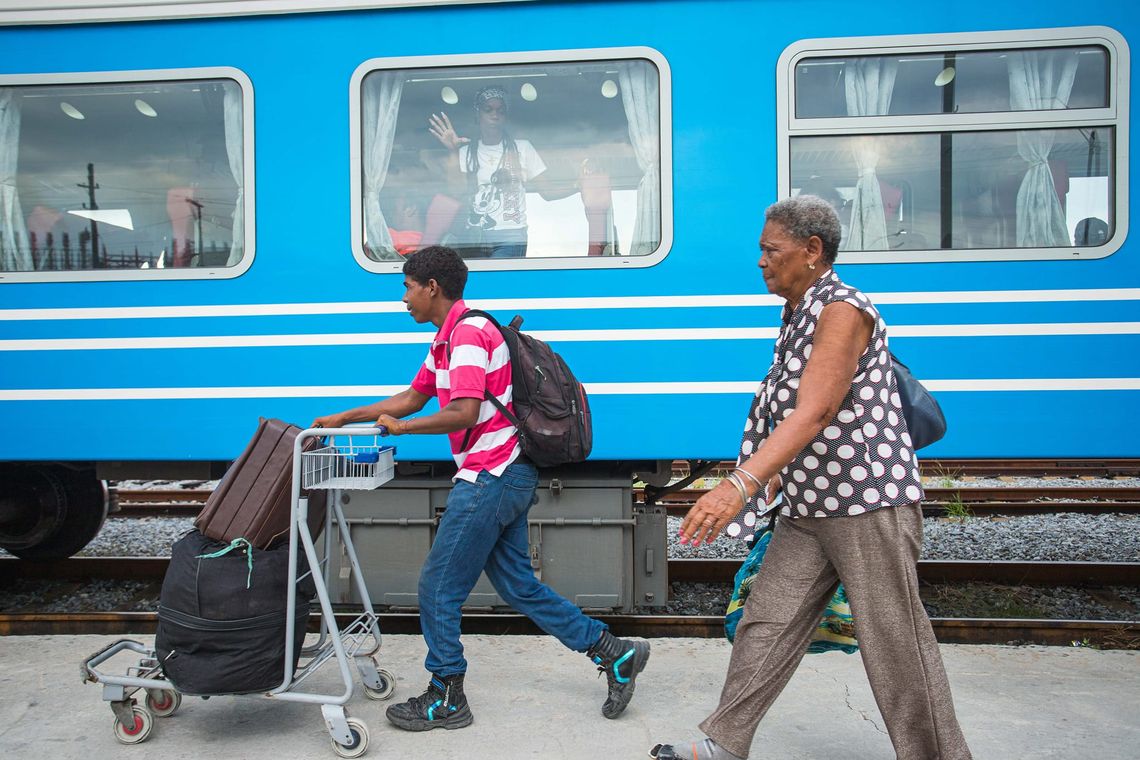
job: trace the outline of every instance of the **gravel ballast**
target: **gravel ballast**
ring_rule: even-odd
[[[1140,562],[1140,516],[1120,514],[1091,515],[1066,513],[1003,517],[924,518],[923,560]],[[924,602],[932,616],[1053,617],[1065,619],[1137,620],[1140,616],[1140,589],[1129,587],[1102,589],[1009,587],[986,584],[953,585],[923,587]],[[154,590],[139,582],[95,581],[84,583],[44,582],[21,578],[0,597],[0,611],[31,610],[63,612],[81,609],[153,610]],[[169,556],[171,543],[192,527],[193,518],[187,517],[109,518],[100,533],[78,556]],[[955,478],[948,477],[924,478],[926,487],[1140,487],[1140,479],[1044,478]],[[669,606],[645,611],[660,614],[722,614],[732,589],[726,584],[673,583]],[[725,536],[699,548],[680,544],[677,538],[681,518],[669,517],[667,531],[668,555],[672,558],[743,558],[749,547]],[[154,481],[119,483],[121,489],[209,488],[215,483]]]

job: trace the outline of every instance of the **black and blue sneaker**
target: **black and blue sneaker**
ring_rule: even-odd
[[[599,672],[605,673],[608,685],[607,697],[602,707],[602,715],[610,720],[616,718],[626,709],[634,694],[636,677],[644,668],[650,656],[650,644],[644,641],[620,639],[605,631],[599,639],[586,653],[598,667]]]
[[[463,691],[463,673],[450,676],[442,677],[433,675],[426,691],[420,696],[410,699],[403,703],[390,706],[386,712],[387,719],[397,727],[410,731],[427,731],[435,728],[456,729],[466,727],[474,721]]]

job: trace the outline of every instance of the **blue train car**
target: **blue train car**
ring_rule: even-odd
[[[69,553],[90,539],[104,509],[98,479],[162,463],[167,471],[236,457],[261,415],[304,422],[406,388],[433,334],[403,314],[401,260],[415,246],[445,241],[469,255],[468,299],[552,341],[588,387],[595,417],[595,461],[733,457],[742,417],[767,364],[780,311],[755,269],[763,208],[781,197],[809,191],[833,201],[845,223],[839,273],[873,297],[890,325],[893,349],[937,395],[950,421],[949,434],[925,454],[948,457],[1140,457],[1134,429],[1140,380],[1140,249],[1130,242],[1130,45],[1140,34],[1137,9],[1121,2],[1043,0],[1030,6],[982,2],[861,8],[836,0],[697,0],[585,2],[137,2],[0,2],[0,421],[0,545],[31,556]],[[442,437],[400,440],[403,459],[446,460]],[[518,150],[493,152],[485,128],[505,133]],[[502,113],[483,114],[489,87],[501,93]]]

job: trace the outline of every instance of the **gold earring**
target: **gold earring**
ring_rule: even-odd
[[[811,270],[815,270],[816,268],[817,267],[813,264],[810,264],[809,262],[808,267]]]

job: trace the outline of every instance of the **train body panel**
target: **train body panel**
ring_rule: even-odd
[[[0,417],[11,432],[0,441],[0,461],[227,460],[238,454],[260,415],[301,422],[405,388],[426,350],[433,329],[412,323],[400,302],[403,278],[397,271],[368,271],[353,251],[353,160],[354,71],[372,59],[400,59],[405,70],[420,56],[483,55],[487,65],[532,51],[655,51],[666,63],[661,135],[667,142],[661,238],[669,249],[652,267],[623,255],[601,265],[535,269],[472,265],[467,301],[502,315],[524,314],[525,328],[550,339],[590,390],[595,422],[594,460],[734,457],[741,419],[768,362],[780,312],[755,268],[764,207],[789,191],[779,166],[789,105],[778,100],[784,50],[806,39],[889,37],[883,49],[926,34],[976,47],[975,33],[1080,28],[1107,29],[1115,43],[1111,100],[1122,112],[1103,120],[1118,138],[1104,184],[1113,210],[1112,254],[1074,253],[1071,260],[1052,258],[838,264],[839,275],[871,296],[888,322],[893,349],[937,395],[950,421],[949,434],[923,454],[948,457],[1140,457],[1134,426],[1140,393],[1140,250],[1128,239],[1130,154],[1129,45],[1140,38],[1140,12],[1119,3],[1037,3],[1033,9],[963,1],[951,9],[895,8],[889,13],[852,13],[848,3],[707,1],[701,2],[507,3],[148,21],[0,26],[0,89],[30,77],[107,72],[237,70],[250,82],[245,104],[252,115],[252,176],[243,177],[253,212],[244,221],[250,266],[238,276],[220,266],[201,279],[105,279],[77,282],[44,270],[41,282],[0,271]],[[447,459],[443,438],[400,439],[401,459]],[[1091,143],[1085,181],[1095,180]]]

